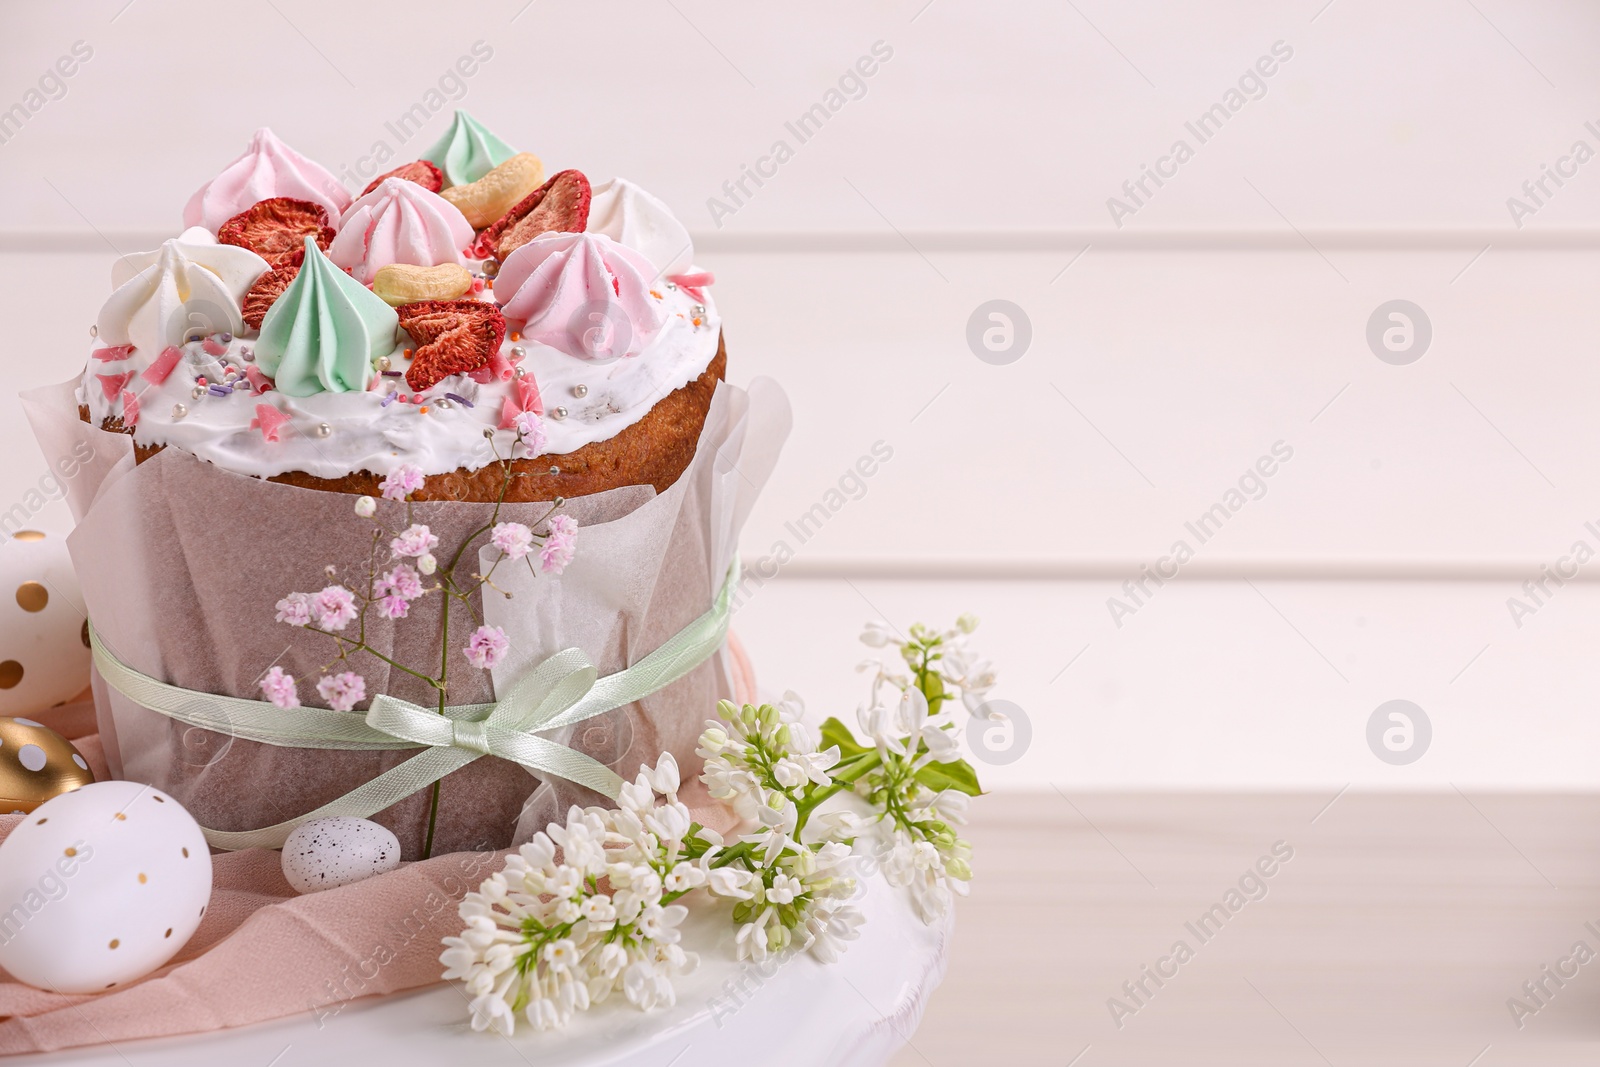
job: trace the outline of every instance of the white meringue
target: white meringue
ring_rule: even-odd
[[[630,181],[619,177],[594,186],[586,232],[606,235],[620,244],[644,255],[663,277],[684,273],[693,265],[693,245],[687,229],[676,218],[666,204]]]
[[[163,247],[171,244],[185,259],[205,267],[218,275],[241,303],[249,289],[269,267],[265,260],[250,249],[218,242],[213,234],[200,225],[188,228],[178,237],[164,242]],[[159,249],[126,255],[114,262],[112,268],[112,283],[114,288],[124,285],[142,271],[157,263],[161,253]]]
[[[354,268],[356,279],[369,285],[380,268],[397,263],[428,267],[448,263],[466,265],[463,251],[474,242],[474,228],[456,206],[419,184],[402,178],[387,178],[374,190],[354,201],[339,221],[338,234],[328,249],[328,257],[340,267]]]
[[[164,243],[154,255],[155,260],[118,287],[102,307],[97,321],[98,339],[109,346],[131,344],[151,358],[168,346],[182,343],[187,333],[243,332],[240,302],[255,278],[239,268],[242,261],[233,253],[242,252],[260,264],[256,276],[267,270],[267,264],[252,252],[230,246],[195,246],[176,239]],[[218,258],[211,257],[220,247],[229,249]],[[183,248],[194,249],[198,258],[188,256]],[[207,259],[221,267],[214,270]]]

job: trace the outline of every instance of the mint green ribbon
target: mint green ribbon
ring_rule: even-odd
[[[259,829],[243,831],[202,830],[211,846],[223,849],[280,848],[290,832],[305,821],[334,816],[369,817],[485,755],[510,760],[541,776],[563,778],[616,800],[623,780],[598,760],[537,734],[573,725],[649,696],[692,671],[724,644],[739,565],[735,559],[712,607],[661,646],[630,667],[602,679],[584,652],[574,647],[558,652],[524,673],[497,702],[450,706],[440,713],[385,694],[375,697],[365,715],[311,707],[283,709],[268,702],[204,693],[160,682],[126,665],[107,648],[91,625],[90,638],[95,667],[108,684],[135,704],[188,725],[242,739],[282,747],[345,750],[401,750],[419,748],[423,751],[331,802],[295,818]]]

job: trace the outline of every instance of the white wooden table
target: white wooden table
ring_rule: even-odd
[[[985,1063],[1094,1067],[1121,1065],[1360,1065],[1364,1067],[1589,1065],[1600,1061],[1600,962],[1562,964],[1578,941],[1600,950],[1600,886],[1600,796],[1459,793],[1367,794],[1331,794],[998,794],[974,806],[978,880],[959,914],[950,973],[896,1067],[939,1067]],[[1294,853],[1265,881],[1266,895],[1245,905],[1203,943],[1189,928],[1280,840]],[[1180,938],[1195,952],[1160,988],[1145,978],[1150,996],[1117,1026],[1106,1003],[1114,997],[1134,1006],[1122,987],[1168,954]],[[1539,1009],[1516,1022],[1506,1002],[1512,997]],[[1540,973],[1545,965],[1577,972],[1560,986]],[[1549,991],[1540,1008],[1521,987],[1542,980]]]

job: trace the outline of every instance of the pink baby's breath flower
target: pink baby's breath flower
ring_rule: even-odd
[[[311,620],[311,597],[306,593],[294,592],[276,603],[276,621],[299,627],[307,626]]]
[[[423,589],[420,576],[412,566],[401,563],[380,577],[376,585],[376,591],[379,596],[397,596],[407,601],[413,600],[422,595]]]
[[[509,642],[503,630],[498,627],[485,625],[477,628],[469,640],[463,651],[473,666],[486,669],[491,668],[498,664],[508,650]]]
[[[325,676],[316,683],[317,692],[333,711],[349,711],[360,701],[365,698],[365,682],[361,675],[348,671],[335,675]]]
[[[385,499],[403,500],[411,493],[421,488],[424,480],[420,468],[405,463],[383,479],[379,486],[381,494]]]
[[[274,665],[259,682],[262,692],[268,701],[279,708],[288,709],[301,706],[296,690],[296,681],[292,675],[288,674],[280,667]]]
[[[532,531],[524,524],[512,522],[504,522],[496,524],[491,533],[491,542],[509,559],[520,559],[526,556],[534,545]]]
[[[409,611],[410,601],[398,595],[391,594],[386,596],[379,597],[375,602],[379,615],[384,618],[393,620],[407,617]]]
[[[556,515],[549,520],[546,540],[540,551],[541,571],[552,574],[560,575],[575,556],[575,537],[579,524],[569,515]]]
[[[327,586],[311,598],[309,608],[319,627],[325,630],[334,631],[341,630],[358,615],[353,593],[348,589],[339,585]]]
[[[528,457],[541,455],[547,445],[547,438],[542,420],[539,415],[531,411],[523,411],[514,417],[513,423],[522,444],[527,450]]]
[[[391,549],[396,557],[419,557],[429,552],[439,544],[439,537],[432,535],[428,525],[413,524],[391,540]]]

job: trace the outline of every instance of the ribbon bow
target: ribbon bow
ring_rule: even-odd
[[[445,707],[444,714],[385,694],[374,698],[365,717],[313,707],[281,709],[266,702],[196,692],[155,680],[127,666],[106,648],[91,625],[90,635],[95,665],[108,684],[136,704],[186,724],[244,739],[284,747],[354,750],[401,750],[421,747],[422,751],[322,807],[272,826],[246,831],[203,830],[209,843],[221,849],[278,848],[296,826],[314,819],[343,815],[369,817],[485,755],[510,760],[539,775],[562,778],[616,799],[623,779],[597,760],[538,734],[573,725],[648,696],[689,673],[720,647],[725,639],[738,566],[735,559],[712,607],[665,643],[627,669],[601,678],[587,656],[575,647],[560,651],[526,672],[496,702]]]

